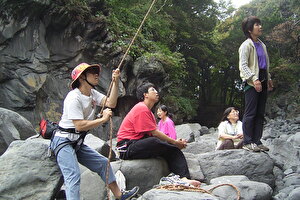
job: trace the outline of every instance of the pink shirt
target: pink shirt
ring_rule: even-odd
[[[143,138],[146,134],[150,136],[152,136],[153,135],[149,132],[157,129],[155,117],[151,111],[145,104],[144,102],[139,102],[134,106],[126,116],[123,121],[119,129],[117,136],[117,142],[121,141],[125,139],[133,140],[137,140]]]
[[[158,127],[159,131],[163,132],[164,133],[171,138],[175,140],[177,139],[177,138],[174,122],[168,117],[167,116],[166,121],[164,121],[160,120],[158,124]]]

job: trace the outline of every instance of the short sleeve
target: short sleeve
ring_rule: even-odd
[[[95,100],[97,106],[98,104],[100,107],[101,103],[101,102],[105,96],[105,95],[101,93],[96,90],[93,89],[92,91],[93,95],[93,100]]]
[[[136,133],[148,132],[151,131],[156,130],[156,123],[155,118],[152,112],[147,110],[144,110],[140,112],[134,117],[134,124],[133,122],[134,129]]]

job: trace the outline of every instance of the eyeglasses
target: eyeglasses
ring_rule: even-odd
[[[158,91],[154,88],[152,87],[148,89],[148,92],[154,91],[152,92],[156,92]]]
[[[233,110],[229,113],[237,114],[238,116],[239,112],[238,110],[237,110]]]

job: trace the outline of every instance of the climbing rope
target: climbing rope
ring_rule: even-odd
[[[240,200],[240,192],[238,188],[234,185],[233,184],[229,184],[225,183],[226,184],[220,184],[209,189],[210,190],[201,189],[203,188],[189,186],[181,185],[172,184],[162,185],[155,188],[156,189],[163,189],[173,191],[183,191],[194,192],[198,192],[205,193],[213,195],[212,192],[215,189],[222,186],[230,186],[236,190],[237,194],[237,200]]]
[[[143,25],[147,18],[154,5],[156,1],[157,0],[153,0],[150,6],[141,23],[137,30],[128,47],[119,64],[116,70],[120,70],[121,67],[133,44],[138,34],[141,30]],[[106,181],[107,195],[107,199],[110,200],[110,192],[108,185],[109,171],[110,163],[112,148],[112,126],[113,128],[112,118],[110,118],[110,142],[109,155],[106,170]],[[117,81],[113,79],[111,82],[106,96],[109,97],[112,87],[114,81]],[[105,98],[105,100],[100,112],[100,116],[102,114],[107,101],[107,98]]]
[[[111,133],[109,138],[110,142],[109,147],[110,145],[110,148],[108,158],[108,162],[106,168],[106,184],[107,194],[108,200],[110,199],[110,191],[108,186],[109,172],[110,161],[112,156],[112,148],[111,150],[112,146],[112,127],[113,129],[112,124],[112,118],[110,118],[110,133]]]

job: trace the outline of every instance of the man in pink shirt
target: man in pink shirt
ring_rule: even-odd
[[[151,110],[155,104],[159,101],[159,96],[153,84],[149,83],[145,83],[137,88],[137,97],[140,102],[135,105],[125,117],[119,129],[117,136],[117,145],[121,159],[142,159],[156,157],[162,157],[167,161],[170,171],[180,176],[183,180],[196,187],[200,186],[200,182],[195,180],[190,180],[190,176],[186,160],[181,150],[187,146],[186,141],[181,139],[174,140],[158,130],[157,129],[155,117]]]

